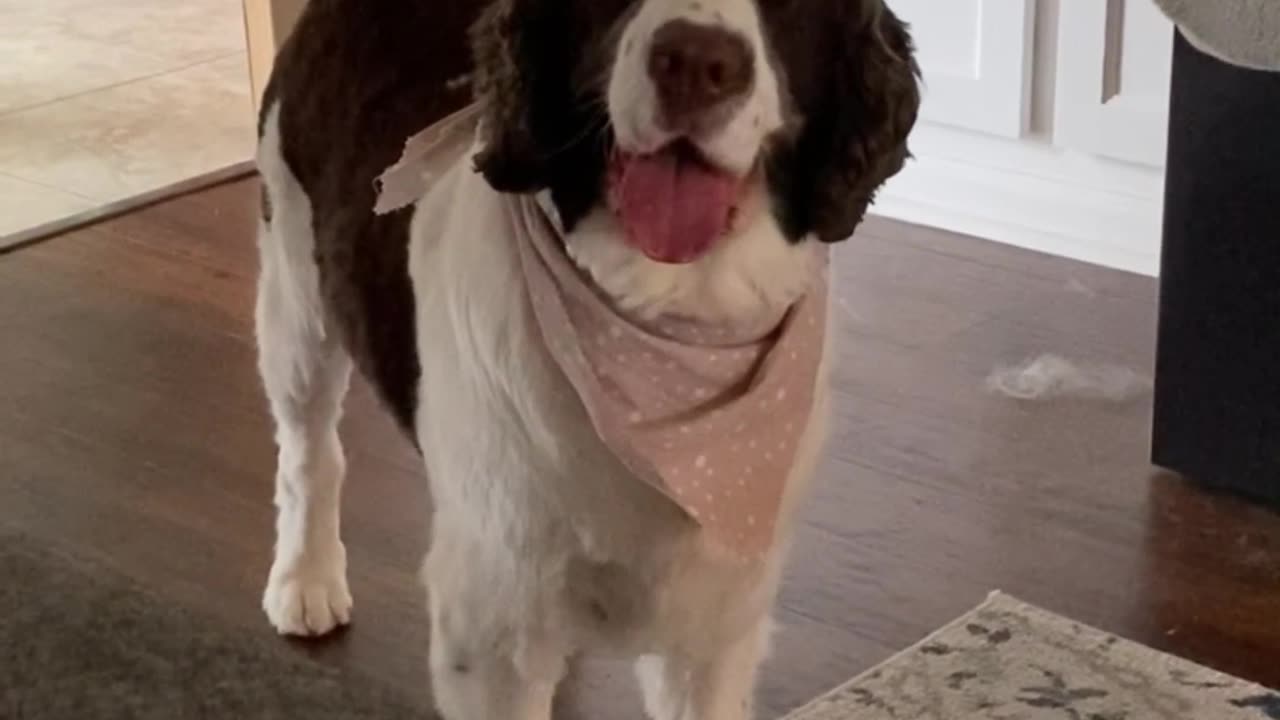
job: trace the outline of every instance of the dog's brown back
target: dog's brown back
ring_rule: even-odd
[[[482,0],[311,0],[278,58],[263,101],[263,119],[278,106],[282,154],[310,200],[313,209],[315,249],[325,310],[363,374],[372,380],[402,426],[412,428],[414,391],[421,373],[414,342],[414,306],[407,268],[408,226],[412,213],[406,209],[386,216],[374,216],[375,179],[400,156],[406,138],[468,104],[471,84],[464,81],[473,63],[467,33],[486,3]],[[263,214],[270,221],[271,203],[264,190]]]

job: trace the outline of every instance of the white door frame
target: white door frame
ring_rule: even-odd
[[[256,112],[271,71],[276,53],[287,37],[308,0],[243,0],[244,16],[255,111]]]

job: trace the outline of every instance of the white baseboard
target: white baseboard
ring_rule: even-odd
[[[1055,148],[1038,138],[1012,141],[924,124],[913,137],[914,160],[884,188],[872,210],[878,215],[976,236],[1024,248],[1147,275],[1158,275],[1163,211],[1163,173],[1161,169],[1124,164]]]

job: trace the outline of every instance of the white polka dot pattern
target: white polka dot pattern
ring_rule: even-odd
[[[827,253],[818,248],[813,290],[783,314],[750,328],[711,328],[673,317],[649,325],[624,316],[602,299],[569,261],[544,213],[533,198],[511,198],[513,225],[533,309],[547,348],[577,392],[601,438],[624,465],[682,507],[723,548],[742,561],[755,561],[772,547],[781,499],[812,409],[826,326]]]

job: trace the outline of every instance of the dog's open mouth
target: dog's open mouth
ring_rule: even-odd
[[[705,255],[730,228],[744,180],[712,166],[690,142],[678,141],[653,154],[630,154],[617,149],[613,155],[610,177],[610,199],[612,208],[619,216],[628,243],[654,261],[669,264],[689,264]]]

